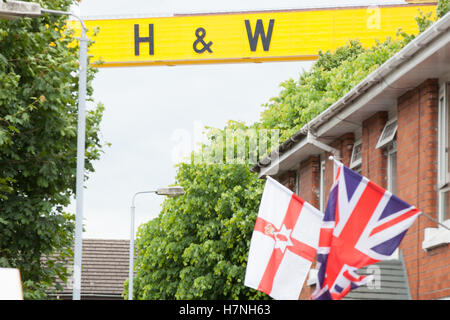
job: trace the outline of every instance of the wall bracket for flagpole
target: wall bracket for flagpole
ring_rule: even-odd
[[[318,140],[317,139],[311,132],[312,131],[308,130],[307,137],[307,142],[327,152],[332,154],[334,158],[340,159],[340,151]]]
[[[330,158],[331,157],[334,159],[340,159],[340,151],[320,141],[314,136],[310,130],[308,130],[307,137],[307,142],[331,154]],[[336,176],[337,170],[337,166],[335,161],[333,176]]]
[[[428,215],[423,212],[420,212],[422,213],[420,214],[431,221],[435,222],[436,224],[449,231],[450,231],[450,228],[448,227],[444,224],[438,221],[437,219],[433,218],[432,217]]]

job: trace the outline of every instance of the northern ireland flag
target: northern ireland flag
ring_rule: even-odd
[[[245,279],[245,285],[263,292],[275,299],[281,299],[285,300],[298,299],[300,292],[316,253],[323,214],[291,191],[268,176],[251,240]]]
[[[360,268],[389,258],[399,245],[405,234],[420,213],[418,209],[403,201],[391,193],[346,167],[342,163],[338,163],[338,173],[334,184],[331,189],[320,233],[319,246],[317,253],[317,259],[319,268],[317,287],[311,298],[316,299],[341,299],[351,290],[365,284],[371,278],[358,275],[356,271]]]

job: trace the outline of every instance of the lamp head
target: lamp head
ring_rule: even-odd
[[[28,17],[32,18],[42,16],[41,5],[38,3],[19,1],[0,1],[0,18],[11,20],[19,18]]]
[[[174,197],[182,195],[185,193],[183,187],[179,186],[174,186],[172,187],[160,188],[156,190],[156,194],[160,195],[164,195],[170,197]]]

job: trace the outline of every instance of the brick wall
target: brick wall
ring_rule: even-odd
[[[334,148],[340,152],[340,157],[339,161],[348,167],[350,163],[353,147],[355,141],[353,133],[346,133],[331,143],[330,146]],[[325,184],[324,188],[325,192],[325,204],[327,203],[330,189],[334,182],[335,177],[334,176],[334,161],[328,159],[331,154],[326,152],[325,175]]]
[[[283,174],[279,177],[278,178],[279,183],[283,185],[292,191],[294,191],[295,186],[296,172],[294,171],[289,171]]]
[[[319,191],[319,186],[320,164],[320,160],[319,156],[312,156],[304,161],[300,163],[298,171],[300,182],[299,194],[304,200],[308,202],[315,207],[319,209],[319,197],[318,199]]]
[[[398,196],[430,216],[437,218],[437,193],[436,189],[437,165],[437,129],[438,107],[438,80],[431,79],[426,81],[416,88],[406,93],[398,99],[397,162],[398,160],[397,182]],[[420,216],[407,233],[400,246],[404,256],[412,299],[433,299],[450,296],[450,252],[448,245],[430,250],[426,252],[421,248],[424,238],[424,229],[428,227],[436,227],[435,223],[424,217]]]
[[[319,192],[320,156],[312,156],[304,161],[300,163],[297,173],[299,177],[300,183],[299,194],[304,200],[308,202],[315,207],[319,209],[319,200],[318,196]],[[307,286],[305,281],[303,288],[299,297],[300,300],[310,299],[309,298],[314,290],[314,287]],[[315,268],[315,263],[313,263],[312,268]]]

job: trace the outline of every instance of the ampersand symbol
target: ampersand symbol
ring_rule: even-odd
[[[208,50],[208,52],[212,53],[212,51],[210,48],[213,43],[210,41],[207,43],[203,40],[206,34],[206,32],[204,28],[200,27],[195,31],[195,34],[197,38],[197,40],[195,40],[193,44],[193,48],[196,53],[200,53],[200,54],[207,50]],[[198,49],[198,45],[201,44],[203,47],[200,49]]]

